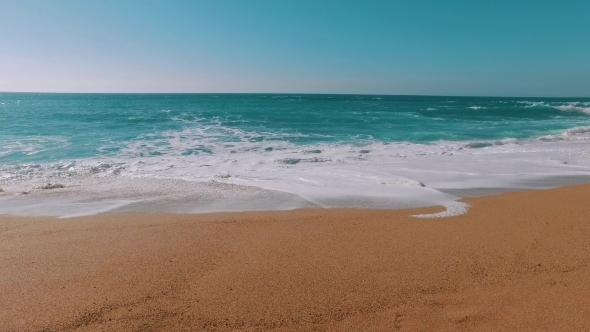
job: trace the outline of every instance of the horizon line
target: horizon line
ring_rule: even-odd
[[[581,96],[541,96],[537,95],[533,96],[517,96],[495,95],[457,95],[451,94],[447,95],[425,94],[406,94],[352,93],[336,93],[284,92],[58,92],[36,91],[0,91],[0,94],[4,93],[25,94],[100,94],[105,95],[114,94],[141,95],[225,95],[308,95],[348,95],[371,96],[382,96],[415,97],[456,97],[463,98],[467,97],[474,98],[568,98],[585,99],[590,98],[590,96],[585,97]]]

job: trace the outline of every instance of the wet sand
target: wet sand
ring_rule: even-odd
[[[523,330],[590,331],[590,184],[555,189],[508,193],[492,196],[465,199],[472,207],[467,215],[438,219],[415,219],[411,214],[438,212],[441,207],[413,210],[380,211],[376,210],[316,209],[278,212],[189,215],[158,214],[108,215],[66,219],[0,216],[0,331],[254,331],[265,330],[288,331],[470,331]]]

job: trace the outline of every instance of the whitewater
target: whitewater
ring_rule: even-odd
[[[146,212],[199,213],[230,211],[277,210],[316,207],[381,208],[406,208],[439,205],[447,207],[445,212],[418,217],[441,217],[465,213],[469,207],[457,200],[462,197],[525,189],[547,188],[590,181],[590,101],[583,99],[485,98],[329,95],[132,95],[0,94],[0,189],[0,214],[43,215],[69,217],[102,213]]]

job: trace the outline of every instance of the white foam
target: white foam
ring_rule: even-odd
[[[551,107],[550,105],[544,102],[540,102],[522,101],[518,101],[518,103],[527,105],[524,107],[528,108],[532,108],[541,107],[541,108],[546,107]]]
[[[525,108],[549,108],[549,107],[565,112],[580,112],[590,114],[590,102],[565,102],[567,103],[559,102],[553,102],[549,103],[545,102],[521,101],[517,102],[526,105]]]
[[[553,135],[548,135],[537,138],[541,141],[588,141],[590,138],[590,127],[585,126],[583,127],[579,127],[573,128],[566,130],[559,134]]]
[[[588,107],[580,106],[583,104],[579,103],[571,103],[566,105],[552,106],[556,109],[566,112],[581,112],[585,113],[590,114],[590,107]]]
[[[454,203],[457,197],[443,193],[445,189],[491,188],[527,188],[533,182],[552,177],[590,175],[590,129],[586,127],[570,129],[550,139],[518,140],[514,139],[486,142],[441,142],[429,145],[406,143],[385,144],[376,142],[361,146],[337,144],[321,144],[303,147],[285,142],[278,134],[235,132],[235,142],[224,142],[219,137],[227,137],[229,129],[214,127],[166,133],[148,142],[133,142],[119,156],[94,159],[70,160],[49,164],[30,164],[17,167],[0,166],[0,186],[6,191],[0,195],[0,213],[25,213],[26,208],[15,212],[7,198],[24,191],[35,193],[21,199],[38,200],[62,192],[40,190],[49,182],[67,185],[65,191],[78,193],[59,198],[60,202],[78,202],[88,196],[95,205],[73,204],[90,213],[124,210],[131,206],[149,209],[146,199],[167,212],[165,202],[173,198],[176,211],[203,212],[230,210],[232,205],[247,209],[249,199],[259,209],[291,208],[311,206],[344,207],[399,208],[439,205],[447,206],[448,214],[463,211]],[[253,187],[264,191],[262,196],[248,194]],[[71,215],[75,212],[54,208],[59,215]],[[112,205],[118,201],[127,203],[120,206]],[[210,185],[211,180],[224,185]],[[196,151],[191,154],[183,154],[189,150]],[[128,192],[123,197],[117,192]],[[260,140],[259,135],[269,135]]]
[[[573,128],[566,130],[565,130],[563,134],[569,136],[574,136],[580,134],[586,134],[590,133],[590,127],[576,127],[578,128]]]
[[[0,148],[0,157],[2,157],[10,154],[19,153],[30,156],[55,148],[61,148],[70,144],[67,138],[56,136],[52,137],[31,137],[24,139],[20,138],[16,139],[4,139],[4,144]]]
[[[448,203],[445,207],[445,211],[431,214],[423,214],[413,215],[412,217],[428,219],[426,218],[440,218],[451,217],[461,215],[467,213],[469,208],[469,204],[464,203],[455,201],[455,202]]]

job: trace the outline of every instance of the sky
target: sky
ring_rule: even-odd
[[[510,96],[567,96],[590,97],[590,1],[498,0],[493,1],[425,0],[402,1],[294,0],[179,0],[157,1],[104,0],[96,1],[62,0],[0,0],[0,91],[45,92],[205,92],[329,93]]]

